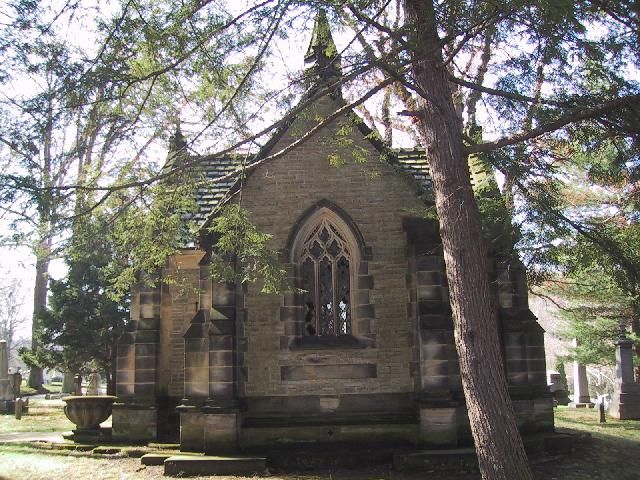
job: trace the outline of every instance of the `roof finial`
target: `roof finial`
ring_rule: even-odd
[[[180,117],[179,114],[176,118],[176,128],[174,134],[170,136],[169,141],[169,153],[176,152],[186,149],[187,142],[181,130],[181,124]]]
[[[304,58],[307,71],[307,76],[310,86],[317,86],[332,83],[339,79],[341,75],[340,58],[334,41],[332,37],[330,26],[324,9],[318,9],[309,46]]]

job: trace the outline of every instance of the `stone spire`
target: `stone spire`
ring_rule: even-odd
[[[187,145],[187,141],[181,130],[181,126],[179,116],[176,120],[175,129],[174,133],[169,137],[169,141],[167,158],[163,167],[163,174],[175,167],[177,163],[181,162],[188,158]]]
[[[183,134],[181,130],[181,124],[179,116],[176,121],[176,129],[173,135],[170,136],[169,141],[169,154],[177,152],[186,148],[187,144],[186,139]]]
[[[304,58],[305,63],[307,87],[312,89],[325,86],[335,82],[341,77],[340,57],[333,39],[326,13],[323,9],[319,9],[314,24],[311,41]],[[340,87],[336,91],[340,93]]]

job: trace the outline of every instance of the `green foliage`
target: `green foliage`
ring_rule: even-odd
[[[64,280],[50,280],[50,292],[48,308],[40,313],[37,335],[40,348],[35,351],[23,351],[22,356],[26,363],[48,368],[57,368],[65,371],[86,373],[94,367],[109,373],[113,372],[117,340],[123,332],[128,314],[128,297],[122,299],[118,302],[113,301],[106,293],[111,285],[105,275],[106,267],[113,259],[114,252],[109,244],[100,236],[87,237],[83,235],[82,241],[73,246],[67,258],[68,274]]]
[[[255,225],[249,221],[248,212],[237,205],[227,205],[213,221],[210,230],[217,239],[214,250],[214,256],[211,262],[211,273],[217,281],[241,284],[261,281],[263,284],[262,293],[280,293],[291,288],[287,283],[287,271],[279,264],[278,253],[267,246],[271,235],[260,232]]]
[[[636,313],[634,297],[620,288],[614,279],[599,262],[600,258],[596,257],[591,265],[581,265],[580,269],[575,269],[561,280],[547,283],[546,290],[553,295],[562,299],[566,304],[560,312],[567,324],[558,333],[568,341],[576,338],[579,344],[578,348],[572,348],[569,357],[584,364],[611,365],[615,364],[615,342],[619,337],[621,323],[628,329]],[[626,334],[634,341],[638,340],[634,332]]]
[[[134,284],[139,283],[151,286],[157,283],[159,270],[166,265],[168,257],[193,242],[194,234],[190,219],[191,215],[197,208],[195,193],[200,181],[189,175],[183,176],[177,175],[169,181],[153,186],[139,198],[130,198],[124,195],[113,199],[110,209],[114,212],[112,221],[107,219],[105,226],[113,240],[115,255],[110,263],[105,266],[105,273],[111,282],[106,293],[115,300],[126,296]],[[174,283],[175,279],[165,275],[161,280],[166,283]]]

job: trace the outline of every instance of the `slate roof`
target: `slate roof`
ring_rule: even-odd
[[[403,148],[399,149],[393,149],[392,152],[394,155],[393,161],[397,164],[400,170],[411,175],[422,188],[429,190],[432,188],[430,173],[426,153],[424,148]]]
[[[198,205],[198,211],[190,218],[200,224],[206,221],[218,205],[220,205],[236,183],[237,177],[230,178],[219,182],[210,182],[219,178],[240,168],[242,156],[226,156],[222,157],[208,156],[197,160],[198,168],[198,174],[200,177],[196,200]]]
[[[217,179],[241,167],[241,156],[226,156],[222,157],[206,156],[196,160],[201,179],[196,198],[199,208],[191,218],[200,224],[206,222],[217,207],[223,203],[225,199],[231,192],[233,187],[236,183],[236,178],[227,179],[221,182],[214,183],[209,181]],[[404,148],[391,150],[392,157],[389,162],[396,166],[400,171],[410,175],[422,189],[431,190],[431,180],[425,150],[421,148],[408,149]]]

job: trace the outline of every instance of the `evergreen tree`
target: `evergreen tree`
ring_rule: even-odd
[[[468,154],[479,154],[507,178],[507,203],[523,226],[519,244],[530,263],[558,263],[554,240],[577,234],[610,261],[613,272],[624,271],[634,283],[638,271],[634,257],[616,237],[565,210],[560,182],[576,151],[588,153],[596,146],[614,142],[621,153],[620,165],[632,164],[637,154],[639,87],[631,73],[638,69],[638,10],[634,2],[529,2],[399,1],[360,0],[348,2],[267,0],[252,3],[243,12],[233,3],[189,1],[178,6],[170,2],[124,2],[111,20],[99,24],[104,37],[96,55],[86,64],[83,79],[107,79],[119,99],[136,89],[140,114],[175,101],[202,115],[206,128],[195,132],[187,149],[203,145],[204,130],[211,136],[213,148],[222,154],[235,147],[264,143],[273,130],[300,112],[294,108],[284,120],[266,126],[262,118],[266,107],[278,112],[302,91],[302,74],[291,72],[291,85],[278,89],[271,80],[261,89],[257,75],[267,69],[276,39],[288,36],[301,19],[311,18],[318,7],[325,7],[333,21],[355,30],[366,41],[376,42],[376,48],[354,49],[355,41],[344,52],[343,82],[347,90],[366,79],[369,83],[349,100],[345,108],[356,108],[392,84],[400,85],[398,97],[406,106],[405,116],[414,124],[412,130],[428,153],[446,262],[463,384],[483,478],[531,478],[508,396],[498,344],[495,307],[488,302],[489,293],[479,210],[472,193],[467,163]],[[136,188],[195,165],[186,163],[151,179],[118,181],[104,191]],[[386,96],[382,123],[388,139],[388,100]],[[318,119],[316,130],[335,118]],[[278,152],[262,160],[263,164],[284,153]],[[477,107],[487,105],[484,121]],[[292,148],[312,136],[308,132]],[[492,115],[500,121],[491,126]],[[235,172],[244,175],[251,167]]]
[[[115,390],[116,347],[118,338],[123,333],[128,316],[128,296],[115,301],[108,295],[110,284],[106,276],[107,267],[113,260],[113,251],[107,242],[99,237],[87,237],[88,231],[81,232],[76,231],[76,235],[84,234],[82,244],[76,244],[67,255],[66,262],[68,269],[67,277],[62,280],[50,280],[50,294],[48,308],[40,313],[37,333],[39,342],[39,349],[22,351],[24,357],[32,364],[48,368],[57,368],[66,372],[86,374],[94,368],[104,372],[107,380],[107,393],[113,394]]]

